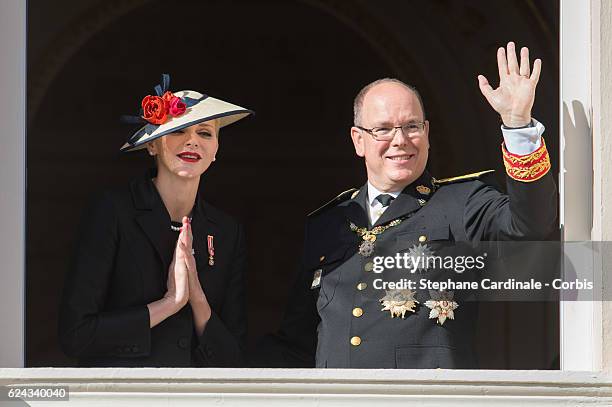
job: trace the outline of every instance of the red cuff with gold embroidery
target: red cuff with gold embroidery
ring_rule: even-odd
[[[526,155],[519,155],[510,153],[502,142],[502,150],[504,163],[508,176],[515,180],[523,182],[532,182],[538,180],[548,173],[551,167],[550,158],[542,137],[542,143],[539,148],[530,154]]]

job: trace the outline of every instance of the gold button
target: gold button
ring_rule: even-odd
[[[355,336],[350,339],[350,343],[354,346],[359,346],[361,343],[361,338],[357,336]]]
[[[353,316],[357,317],[361,317],[363,314],[363,309],[358,307],[355,307],[352,312]]]
[[[324,261],[325,257],[323,254],[322,257],[321,255],[319,261],[320,259],[320,262]]]
[[[366,289],[367,285],[367,284],[362,282],[357,285],[357,289],[361,291],[362,290]]]
[[[372,262],[368,262],[368,264],[367,262],[364,268],[366,272],[369,272],[373,270],[373,264]]]
[[[427,241],[427,237],[425,235],[421,235],[418,240],[420,241],[418,242],[423,242]]]

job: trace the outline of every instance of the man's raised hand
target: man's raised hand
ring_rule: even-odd
[[[514,42],[508,42],[507,51],[501,46],[497,52],[497,60],[500,79],[499,88],[493,89],[484,75],[478,76],[480,90],[494,110],[499,113],[505,126],[510,127],[521,127],[529,124],[531,120],[531,111],[535,98],[535,92],[541,70],[541,59],[535,59],[533,66],[533,72],[530,71],[529,54],[528,48],[522,47],[520,54],[520,67],[517,58]]]

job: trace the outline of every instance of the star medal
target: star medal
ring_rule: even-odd
[[[447,319],[454,319],[454,310],[460,306],[453,299],[453,292],[430,290],[431,299],[425,302],[425,306],[431,309],[429,316],[430,319],[437,319],[437,322],[442,326]]]
[[[427,244],[423,244],[419,243],[412,246],[409,250],[407,254],[411,261],[412,267],[411,273],[427,271],[428,267],[429,260],[428,259],[434,255],[434,253]]]
[[[207,236],[208,250],[209,257],[208,262],[209,266],[214,266],[214,237],[213,235],[209,235]]]
[[[364,227],[359,227],[350,221],[349,225],[351,230],[361,237],[363,241],[360,243],[358,251],[361,256],[366,257],[371,256],[374,252],[377,236],[381,234],[385,231],[390,228],[398,225],[402,222],[404,218],[400,218],[392,221],[385,225],[381,225],[377,226],[370,230]]]
[[[373,242],[369,241],[363,241],[359,246],[359,247],[358,251],[360,255],[364,257],[368,257],[372,255],[374,251],[375,245]]]
[[[382,311],[389,311],[392,318],[397,316],[403,319],[407,311],[414,312],[416,306],[419,302],[414,298],[415,292],[408,289],[396,289],[392,290],[385,290],[386,294],[383,298],[379,300],[383,306]]]

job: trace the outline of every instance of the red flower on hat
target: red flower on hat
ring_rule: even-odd
[[[150,123],[160,125],[164,123],[168,120],[168,116],[176,117],[182,115],[186,110],[186,104],[178,97],[171,92],[167,91],[161,97],[148,95],[142,101],[143,118]]]
[[[162,99],[163,99],[169,104],[173,97],[175,97],[173,93],[169,91],[167,91],[162,95]]]
[[[168,107],[168,102],[161,97],[148,95],[143,99],[141,103],[143,114],[143,118],[147,121],[153,124],[162,124],[167,121]]]

